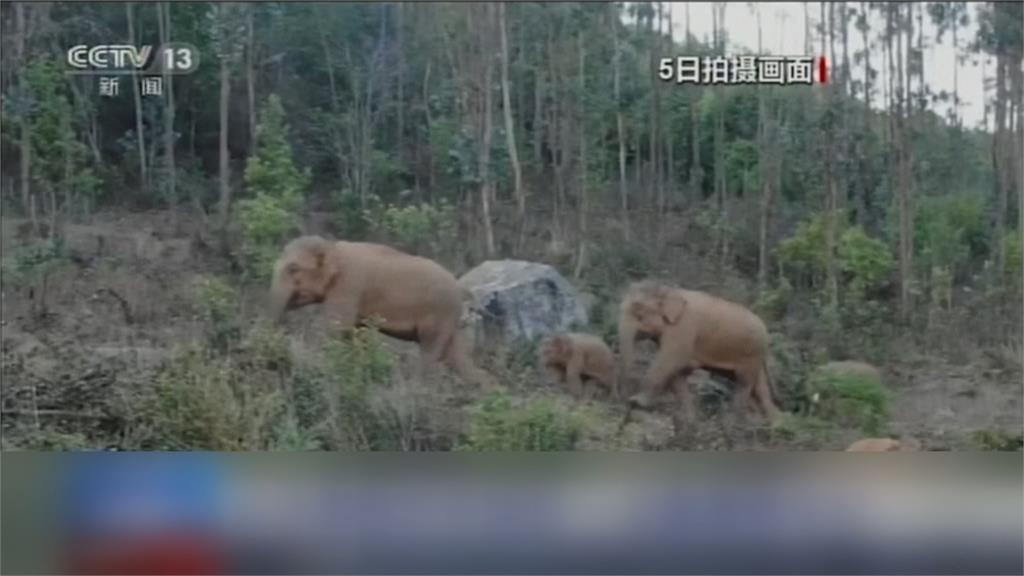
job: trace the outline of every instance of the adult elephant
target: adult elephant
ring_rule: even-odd
[[[765,415],[774,422],[781,413],[772,399],[772,388],[767,369],[768,333],[762,320],[744,306],[702,292],[689,290],[650,281],[632,284],[621,302],[619,324],[619,348],[624,369],[628,371],[632,367],[634,345],[637,338],[651,338],[658,342],[658,351],[641,385],[641,390],[630,398],[630,407],[650,408],[656,395],[671,383],[688,420],[692,420],[694,413],[692,398],[686,379],[694,370],[703,369],[720,373],[732,373],[737,383],[733,398],[734,407],[740,415],[751,400],[756,399]]]
[[[474,364],[458,328],[462,313],[462,291],[451,273],[434,261],[405,253],[382,244],[326,240],[319,236],[304,236],[288,242],[275,265],[271,289],[275,317],[280,323],[288,311],[312,304],[321,304],[333,330],[343,333],[372,319],[376,328],[386,335],[402,340],[417,342],[425,359],[446,364],[466,380],[489,387],[494,384],[491,378]]]

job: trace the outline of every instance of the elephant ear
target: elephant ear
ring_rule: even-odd
[[[685,312],[686,308],[688,304],[686,298],[681,294],[672,292],[664,294],[661,308],[664,321],[669,325],[673,325],[679,322]]]
[[[634,300],[629,306],[628,310],[629,310],[630,315],[637,319],[642,318],[646,311],[647,311],[647,307],[644,302],[638,300]]]
[[[330,251],[333,246],[332,242],[322,238],[321,241],[315,244],[311,249],[311,254],[316,270],[321,273],[321,277],[330,284],[339,271],[337,263],[335,259],[330,257]]]

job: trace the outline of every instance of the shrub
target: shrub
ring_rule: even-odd
[[[808,380],[808,390],[813,402],[812,415],[844,426],[855,427],[871,435],[881,434],[887,421],[888,394],[881,381],[871,376],[850,371],[833,369],[826,365],[818,368],[812,372]]]
[[[298,227],[298,212],[311,179],[309,171],[301,172],[292,161],[292,151],[288,142],[284,111],[279,98],[275,95],[271,95],[261,114],[256,137],[256,152],[247,161],[244,178],[247,189],[253,196],[239,203],[239,218],[242,226],[243,244],[243,257],[246,262],[248,275],[254,279],[267,279],[271,271],[275,252],[280,246]]]
[[[771,428],[770,434],[775,439],[790,442],[798,446],[806,446],[813,449],[819,449],[822,445],[831,441],[836,437],[838,429],[834,423],[814,416],[791,414],[786,414]]]
[[[62,242],[58,239],[48,239],[29,244],[19,249],[3,260],[0,266],[4,280],[12,285],[28,287],[38,292],[38,298],[32,298],[33,314],[45,314],[47,310],[46,297],[50,275],[68,261]]]
[[[1019,452],[1024,450],[1024,437],[1020,434],[1014,434],[1008,433],[998,430],[977,430],[971,434],[971,438],[974,443],[979,449],[987,451],[1002,451]]]
[[[799,224],[794,234],[780,242],[777,252],[781,264],[789,273],[794,274],[800,285],[816,286],[827,266],[825,218],[819,213],[806,221]]]
[[[1019,230],[1014,230],[1006,234],[1003,240],[1006,260],[1004,274],[1005,281],[1007,288],[1019,293],[1022,287],[1024,268],[1022,268],[1022,237]]]
[[[267,378],[265,374],[240,369],[230,358],[215,357],[196,347],[182,349],[158,374],[154,393],[143,400],[140,408],[142,433],[139,442],[142,448],[168,450],[265,450],[275,447],[281,419],[285,416],[285,397],[275,385],[276,378]]]
[[[483,451],[567,451],[573,449],[580,434],[581,424],[576,415],[556,405],[552,399],[539,397],[516,404],[505,392],[496,392],[486,397],[471,408],[471,421],[466,439],[457,447],[462,450]]]
[[[220,352],[225,352],[238,340],[241,334],[241,324],[238,305],[239,301],[239,292],[224,280],[216,277],[208,277],[200,280],[196,290],[196,302],[206,326],[206,332],[207,340],[211,348]]]
[[[961,274],[972,260],[979,260],[989,253],[988,223],[983,201],[981,196],[967,194],[938,197],[924,198],[916,211],[914,225],[914,241],[919,253],[917,260],[925,271],[934,266],[950,268],[956,274]]]
[[[884,242],[868,237],[860,226],[849,228],[842,233],[839,239],[838,250],[838,264],[841,271],[848,276],[847,281],[847,289],[857,295],[863,295],[866,290],[875,288],[887,280],[893,269],[893,259],[888,248]]]
[[[433,254],[439,253],[443,246],[451,246],[456,238],[455,212],[452,205],[442,200],[437,207],[426,204],[403,206],[388,205],[377,215],[367,213],[367,218],[372,222],[373,226],[408,249],[426,248]]]
[[[391,450],[399,448],[398,436],[393,417],[385,407],[374,405],[372,395],[375,390],[390,383],[394,362],[392,355],[385,347],[379,332],[369,327],[357,327],[348,337],[331,339],[324,347],[324,361],[322,366],[305,369],[298,376],[293,391],[299,421],[308,425],[329,449]]]

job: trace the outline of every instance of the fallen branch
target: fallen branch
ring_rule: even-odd
[[[117,292],[110,288],[105,287],[99,289],[95,292],[94,297],[98,297],[102,293],[106,293],[112,296],[118,303],[124,316],[125,324],[132,324],[134,320],[132,315],[130,306],[126,300]]]

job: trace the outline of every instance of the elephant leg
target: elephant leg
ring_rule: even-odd
[[[733,415],[740,423],[746,420],[747,412],[753,401],[752,397],[759,378],[760,366],[752,366],[746,365],[736,369],[736,385],[732,400]]]
[[[688,377],[692,374],[693,369],[686,369],[673,378],[671,382],[671,387],[676,399],[676,407],[673,413],[673,423],[675,431],[677,435],[683,430],[687,429],[690,424],[695,422],[696,416],[693,401],[693,395],[689,385]]]
[[[764,370],[758,370],[758,374],[754,390],[754,394],[759,402],[758,405],[763,416],[773,423],[777,421],[781,415],[781,412],[772,399],[772,394],[770,385],[768,381],[768,376]]]
[[[650,409],[653,405],[655,397],[669,384],[670,380],[680,372],[688,367],[688,363],[685,359],[681,362],[678,356],[671,353],[664,348],[659,351],[641,385],[641,391],[630,398],[629,404],[642,409]]]
[[[458,332],[454,331],[451,337],[443,359],[446,364],[463,379],[469,382],[474,383],[485,389],[493,389],[497,387],[497,382],[488,374],[477,366],[470,357],[468,347]]]
[[[448,342],[446,340],[444,335],[437,330],[430,327],[420,327],[417,331],[417,338],[420,344],[420,354],[421,360],[420,365],[422,378],[425,380],[436,374],[436,370],[439,364],[443,362]]]

